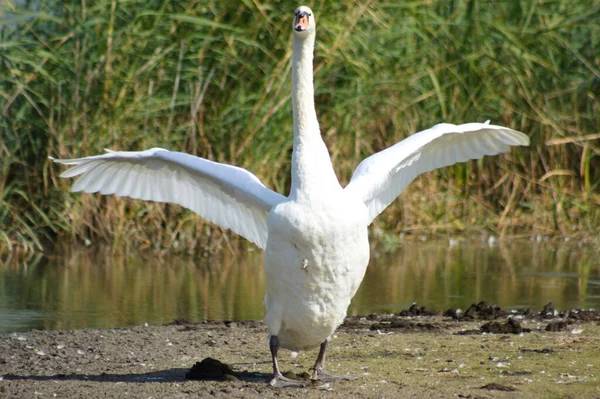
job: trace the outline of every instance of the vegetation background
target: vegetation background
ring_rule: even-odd
[[[121,250],[143,247],[170,248],[190,252],[237,244],[225,233],[178,206],[67,192],[71,182],[57,178],[63,168],[48,161],[48,156],[67,158],[99,154],[103,149],[130,150],[165,147],[248,168],[269,187],[287,194],[292,144],[290,90],[291,22],[295,5],[282,1],[172,0],[134,1],[100,0],[95,1],[5,0],[0,6],[0,252],[41,250],[64,241],[104,241]],[[458,0],[348,1],[315,1],[310,4],[318,20],[315,66],[316,102],[322,133],[328,145],[340,180],[345,183],[361,159],[437,122],[490,121],[528,133],[533,144],[504,155],[458,165],[422,176],[375,222],[375,230],[392,239],[400,233],[421,234],[488,232],[499,235],[555,236],[597,241],[600,224],[600,22],[600,1],[502,1]]]

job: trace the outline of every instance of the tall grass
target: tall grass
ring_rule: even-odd
[[[148,246],[176,247],[191,251],[231,244],[229,236],[180,207],[66,192],[70,182],[57,178],[61,168],[51,164],[46,156],[69,158],[101,153],[102,149],[138,150],[159,146],[242,166],[256,173],[268,187],[287,193],[292,142],[290,92],[291,22],[293,7],[288,2],[180,1],[4,1],[0,9],[0,236],[4,250],[44,248],[61,237],[114,243],[115,248]],[[592,235],[600,225],[600,155],[599,134],[600,51],[599,2],[591,0],[574,3],[563,0],[542,2],[434,1],[350,1],[310,3],[318,18],[318,32],[315,65],[316,102],[321,128],[341,181],[347,182],[359,160],[441,120],[456,123],[488,120],[528,133],[533,147],[436,171],[417,180],[375,224],[389,233],[460,231],[485,228],[499,234],[562,235],[580,238]]]

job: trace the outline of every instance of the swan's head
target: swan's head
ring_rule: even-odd
[[[301,6],[295,10],[294,20],[293,27],[295,34],[302,37],[306,36],[310,32],[315,32],[315,25],[316,25],[313,13],[311,9],[305,6]]]

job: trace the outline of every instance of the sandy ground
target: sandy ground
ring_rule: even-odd
[[[37,331],[0,335],[0,398],[37,398],[52,397],[75,398],[185,398],[208,397],[233,398],[259,397],[394,398],[414,397],[459,398],[600,398],[600,312],[569,312],[557,315],[542,312],[514,317],[510,323],[505,313],[481,312],[460,319],[413,310],[399,315],[373,315],[348,319],[333,338],[326,364],[329,372],[359,376],[359,380],[312,384],[307,388],[274,388],[267,385],[272,367],[266,343],[266,328],[262,322],[205,322],[196,324],[179,321],[169,325],[99,330]],[[185,379],[192,365],[210,356],[229,365],[233,371],[224,377],[226,381],[202,381]],[[296,358],[281,350],[281,368],[299,375],[310,368],[318,351],[302,352]]]

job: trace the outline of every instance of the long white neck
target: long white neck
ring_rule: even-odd
[[[292,181],[290,194],[291,198],[306,196],[313,198],[323,195],[327,195],[333,190],[341,189],[331,163],[330,155],[322,139],[317,118],[314,102],[313,69],[313,60],[315,32],[304,38],[294,35],[292,62],[292,97],[294,129],[294,137],[292,161]]]

